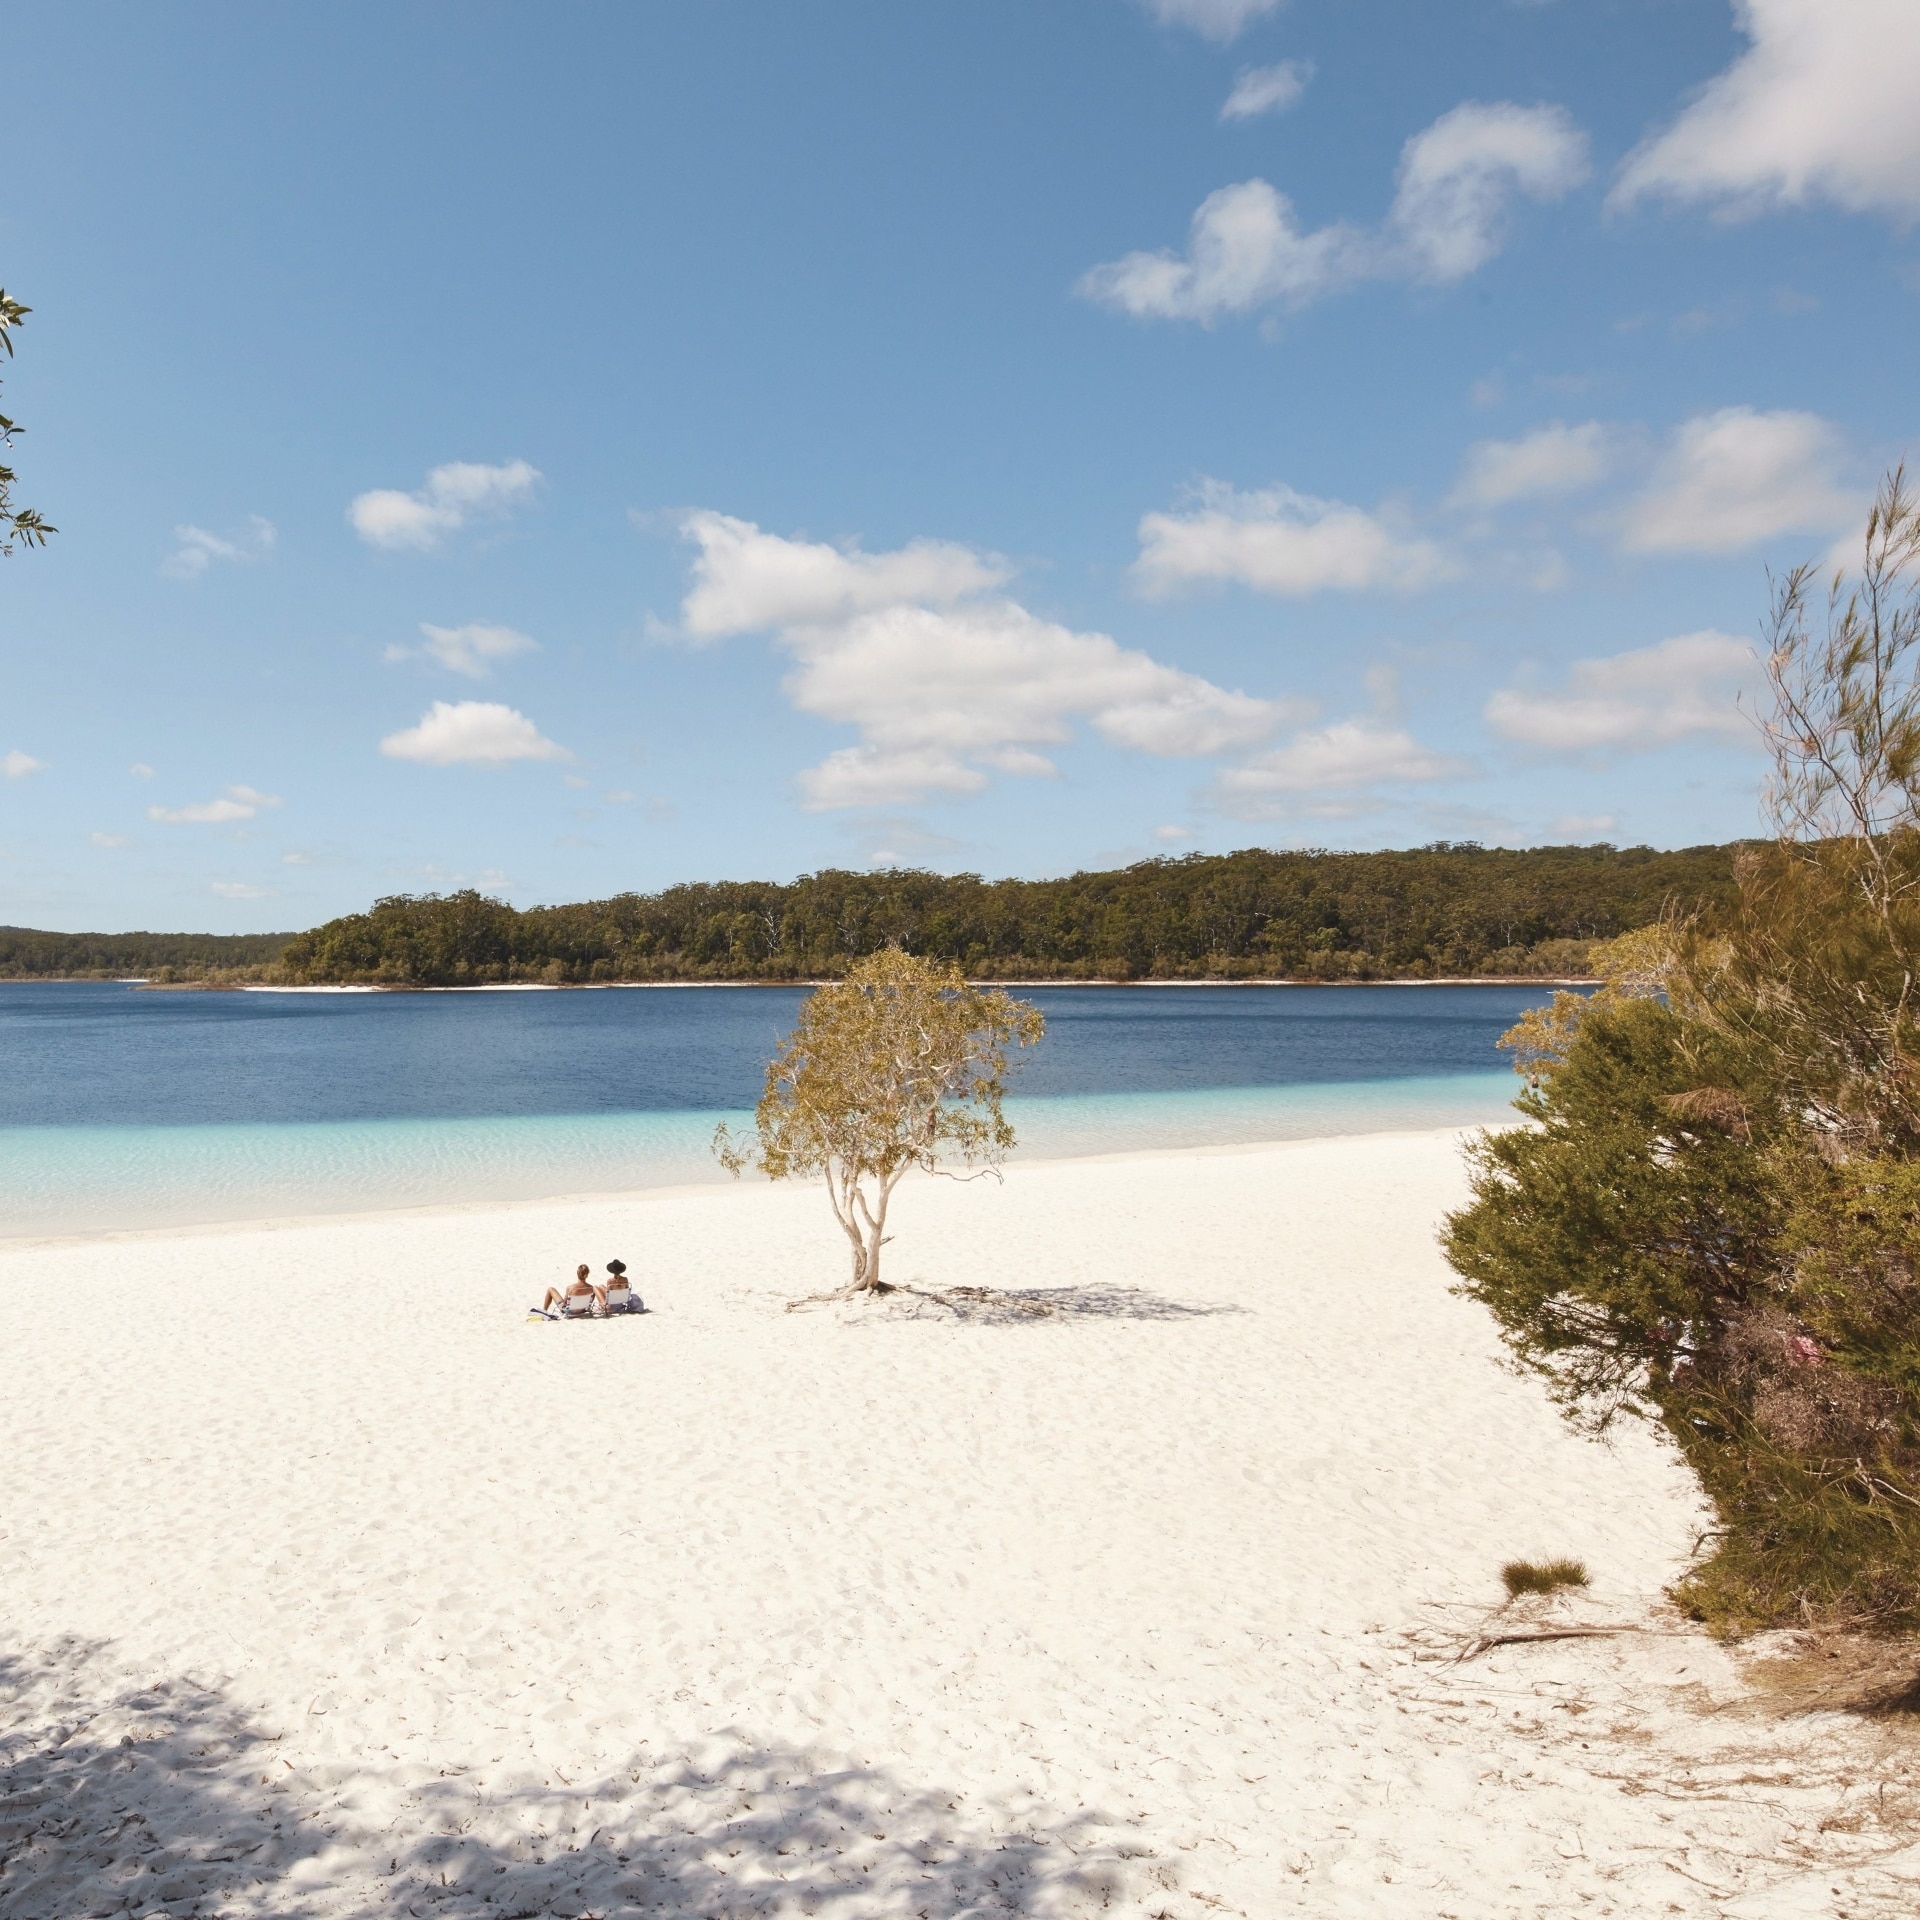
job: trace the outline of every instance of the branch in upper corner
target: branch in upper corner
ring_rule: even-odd
[[[11,554],[16,546],[45,546],[48,537],[58,530],[35,509],[14,507],[12,492],[16,477],[11,467],[0,463],[0,558]],[[14,353],[12,330],[19,326],[31,309],[12,299],[0,287],[0,347],[10,360]],[[14,421],[0,413],[0,447],[10,447],[14,436],[22,431]]]

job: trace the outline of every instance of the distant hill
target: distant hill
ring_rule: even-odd
[[[1325,980],[1476,975],[1538,977],[1581,973],[1589,944],[1654,920],[1671,903],[1707,907],[1731,897],[1733,846],[1671,851],[1591,845],[1511,850],[1439,842],[1416,851],[1364,853],[1250,851],[1170,859],[1039,882],[913,872],[820,872],[789,883],[699,883],[583,904],[518,910],[475,892],[388,899],[293,938],[282,957],[287,978],[306,982],[426,985],[543,982],[787,980],[826,977],[888,941],[959,962],[973,977],[1002,979],[1285,978]]]
[[[1599,845],[1508,850],[1445,842],[1414,850],[1370,853],[1245,851],[1219,856],[1195,855],[1035,882],[915,871],[825,871],[792,881],[695,883],[588,903],[518,909],[474,891],[386,899],[301,934],[66,934],[0,927],[0,978],[147,976],[158,980],[415,986],[534,982],[805,980],[839,974],[851,959],[891,942],[957,962],[979,979],[1084,979],[1549,977],[1581,973],[1590,943],[1647,923],[1672,905],[1708,908],[1731,897],[1734,845],[1667,851]]]
[[[294,935],[288,933],[245,935],[125,933],[61,933],[0,926],[0,978],[115,978],[136,976],[203,977],[233,969],[256,969],[275,963]]]

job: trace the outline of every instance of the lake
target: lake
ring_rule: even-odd
[[[0,1236],[37,1235],[615,1190],[721,1178],[707,1147],[716,1123],[743,1117],[804,989],[673,988],[425,993],[177,993],[90,982],[0,984]],[[1048,1037],[1020,1060],[1009,1107],[1026,1155],[1045,1157],[1493,1122],[1505,1117],[1515,1084],[1495,1041],[1546,989],[1538,987],[1167,987],[1022,989],[1046,1013]]]

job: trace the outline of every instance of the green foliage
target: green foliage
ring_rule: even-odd
[[[290,940],[281,957],[291,979],[301,982],[350,982],[396,986],[464,986],[516,980],[577,977],[564,968],[554,969],[553,941],[528,940],[527,917],[501,901],[468,889],[444,896],[382,898],[368,913],[343,917]],[[587,979],[607,977],[589,971]]]
[[[1332,980],[1489,974],[1520,977],[1582,973],[1590,944],[1654,921],[1674,899],[1691,906],[1732,896],[1732,850],[1575,847],[1514,851],[1445,844],[1415,851],[1364,854],[1245,852],[1162,861],[1050,881],[985,881],[975,875],[825,871],[785,885],[754,882],[692,884],[586,904],[515,910],[476,894],[390,898],[296,938],[285,955],[292,977],[313,982],[436,985],[512,980],[804,980],[836,977],[859,957],[893,945],[954,962],[975,979],[1288,978]]]
[[[1562,1406],[1576,1419],[1604,1428],[1622,1409],[1657,1410],[1685,1328],[1739,1305],[1767,1283],[1780,1206],[1755,1129],[1723,1063],[1701,1062],[1681,1019],[1657,999],[1604,996],[1587,1006],[1562,1059],[1515,1103],[1537,1126],[1484,1133],[1468,1148],[1474,1204],[1447,1219],[1442,1243],[1467,1295],[1490,1309],[1514,1358],[1545,1377]],[[1691,1094],[1715,1082],[1723,1102],[1705,1112]]]
[[[1594,944],[1655,921],[1674,902],[1689,908],[1732,899],[1734,850],[1577,847],[1516,851],[1440,845],[1408,852],[1358,854],[1243,851],[1034,882],[902,871],[859,873],[829,870],[793,881],[690,884],[590,903],[518,910],[474,891],[392,898],[299,935],[72,935],[0,928],[0,978],[142,973],[284,962],[294,982],[434,986],[530,981],[574,985],[608,981],[815,980],[840,976],[854,960],[892,944],[957,964],[974,979],[1284,978],[1330,980],[1471,975],[1524,978],[1584,973]]]
[[[843,981],[819,987],[803,1004],[797,1024],[770,1065],[751,1136],[736,1138],[723,1126],[715,1133],[714,1152],[733,1174],[754,1167],[773,1180],[824,1175],[837,1219],[852,1245],[853,1289],[878,1290],[889,1199],[907,1171],[943,1172],[951,1164],[992,1171],[1015,1142],[1002,1110],[1009,1048],[1034,1044],[1045,1031],[1039,1012],[1001,991],[971,987],[956,968],[888,948],[854,963]]]
[[[1545,1375],[1574,1419],[1599,1426],[1625,1408],[1663,1421],[1720,1515],[1713,1554],[1679,1585],[1677,1596],[1723,1630],[1810,1623],[1920,1629],[1920,900],[1920,509],[1895,473],[1880,491],[1855,585],[1834,581],[1822,630],[1811,619],[1809,568],[1788,575],[1775,602],[1771,648],[1774,845],[1738,849],[1733,895],[1594,955],[1607,986],[1591,1000],[1562,994],[1507,1036],[1528,1088],[1517,1103],[1535,1127],[1481,1139],[1471,1151],[1473,1199],[1444,1229],[1462,1291],[1490,1308],[1516,1361]]]
[[[9,465],[0,462],[0,558],[11,554],[16,546],[44,546],[49,535],[59,531],[34,510],[14,507],[12,491],[17,476]],[[0,287],[0,348],[10,360],[14,353],[12,332],[32,310],[13,299]],[[23,430],[11,419],[0,412],[0,451],[9,450],[16,435]]]
[[[1564,1558],[1546,1562],[1510,1561],[1501,1568],[1502,1581],[1510,1600],[1525,1595],[1548,1595],[1566,1588],[1587,1588],[1590,1584],[1590,1576],[1584,1564],[1577,1560]]]
[[[1688,966],[1697,980],[1695,1013],[1743,1049],[1769,1061],[1782,1099],[1802,1109],[1850,1152],[1913,1154],[1920,1151],[1920,1082],[1910,1064],[1920,1060],[1920,1011],[1912,987],[1920,977],[1920,831],[1904,826],[1869,844],[1855,838],[1747,849],[1738,863],[1738,889],[1730,910],[1713,925],[1711,941],[1696,938]]]
[[[1920,1630],[1920,1483],[1912,1473],[1883,1461],[1852,1459],[1777,1441],[1733,1405],[1702,1400],[1677,1437],[1720,1518],[1712,1555],[1675,1586],[1674,1598],[1698,1617],[1729,1634],[1796,1624],[1910,1632]]]
[[[52,933],[0,926],[0,979],[141,977],[165,982],[183,982],[271,971],[291,936],[285,933],[246,935]]]
[[[1904,1452],[1920,1444],[1913,1417],[1920,1404],[1920,1163],[1907,1159],[1863,1158],[1832,1165],[1817,1159],[1800,1168],[1787,1228],[1788,1244],[1793,1248],[1796,1309],[1824,1353],[1852,1372],[1882,1382],[1908,1409],[1906,1426],[1886,1431]]]
[[[1920,1023],[1912,991],[1920,973],[1920,558],[1920,506],[1898,468],[1885,479],[1868,518],[1858,573],[1828,582],[1824,622],[1815,618],[1816,569],[1798,567],[1779,584],[1773,608],[1767,668],[1775,705],[1768,732],[1776,763],[1768,794],[1779,832],[1774,846],[1745,850],[1732,915],[1715,952],[1691,955],[1698,1015],[1770,1059],[1784,1100],[1801,1109],[1839,1154],[1920,1154]]]
[[[1443,1241],[1464,1293],[1489,1307],[1516,1362],[1541,1374],[1575,1423],[1601,1429],[1624,1410],[1659,1419],[1674,1436],[1720,1515],[1714,1555],[1676,1590],[1685,1604],[1725,1631],[1819,1619],[1891,1626],[1920,1625],[1920,1164],[1903,1161],[1831,1161],[1810,1148],[1799,1119],[1723,1041],[1659,1001],[1602,995],[1577,1018],[1563,1052],[1516,1102],[1537,1125],[1483,1136],[1469,1148],[1474,1202],[1447,1220]]]
[[[1811,1618],[1883,1626],[1920,1627],[1920,1164],[1899,1158],[1849,1159],[1779,1152],[1771,1170],[1787,1202],[1777,1254],[1778,1274],[1772,1301],[1721,1326],[1684,1386],[1682,1444],[1721,1513],[1723,1526],[1718,1553],[1683,1584],[1682,1597],[1707,1616],[1739,1629]]]

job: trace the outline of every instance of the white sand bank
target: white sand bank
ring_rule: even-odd
[[[1502,1372],[1484,1316],[1450,1296],[1432,1230],[1463,1188],[1453,1139],[1416,1136],[1014,1169],[1005,1187],[920,1185],[899,1205],[894,1279],[1078,1292],[1042,1319],[781,1310],[784,1299],[841,1280],[843,1251],[820,1193],[752,1188],[0,1251],[7,1432],[0,1554],[0,1909],[13,1920],[115,1912],[249,1915],[916,1914],[1751,1915],[1911,1912],[1920,1865],[1878,1830],[1818,1831],[1871,1766],[1870,1737],[1833,1718],[1782,1728],[1701,1706],[1738,1692],[1728,1658],[1690,1634],[1511,1649],[1459,1666],[1436,1659],[1450,1604],[1490,1602],[1506,1557],[1574,1553],[1595,1572],[1588,1617],[1646,1622],[1702,1519],[1678,1465],[1644,1432],[1605,1448],[1570,1437],[1535,1388]],[[593,1326],[526,1324],[520,1312],[548,1279],[621,1253],[655,1312]]]

